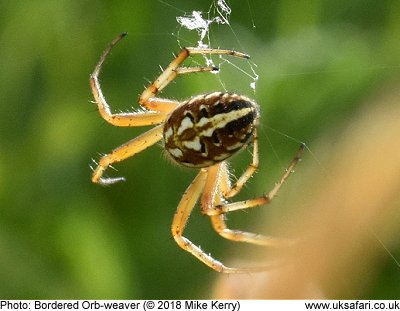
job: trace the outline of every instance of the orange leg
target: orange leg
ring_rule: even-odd
[[[228,180],[228,169],[226,163],[220,163],[222,164],[215,165],[209,168],[209,174],[204,189],[202,200],[202,213],[208,215],[215,231],[223,237],[230,240],[268,246],[276,246],[282,244],[281,239],[277,239],[239,230],[235,230],[227,228],[225,217],[226,211],[222,210],[226,205],[223,204],[223,193],[230,189],[225,188],[229,185],[226,181]]]
[[[183,232],[189,217],[202,192],[207,179],[208,169],[201,169],[201,170],[194,180],[189,186],[185,192],[179,204],[173,219],[171,230],[173,237],[179,246],[193,255],[202,262],[211,268],[219,272],[230,273],[240,273],[254,271],[254,270],[227,267],[202,250],[200,247],[193,244],[190,240],[183,236]]]
[[[239,178],[233,186],[230,186],[228,173],[224,175],[229,180],[223,190],[223,196],[227,199],[233,197],[240,192],[245,183],[248,181],[258,168],[259,164],[259,157],[258,138],[257,129],[255,128],[253,136],[253,156],[252,161],[243,174]]]
[[[168,85],[172,81],[180,74],[192,73],[199,72],[211,72],[218,71],[218,68],[212,67],[179,67],[189,56],[197,54],[206,54],[229,55],[236,57],[244,58],[248,59],[250,57],[246,54],[230,50],[226,50],[203,48],[198,48],[186,47],[188,48],[183,48],[167,67],[153,83],[143,91],[142,95],[140,96],[139,103],[143,106],[149,109],[152,109],[151,105],[148,103],[154,100],[157,101],[156,95]]]
[[[90,76],[90,84],[92,92],[100,113],[104,120],[115,126],[127,126],[131,127],[158,124],[162,122],[166,119],[168,113],[176,107],[179,103],[175,101],[167,100],[161,100],[149,102],[149,108],[153,110],[152,112],[139,112],[119,113],[113,114],[103,94],[98,78],[99,75],[104,62],[111,50],[127,33],[123,33],[111,42],[104,51],[100,58],[100,59],[93,72]]]
[[[97,167],[94,171],[92,177],[92,182],[97,183],[104,185],[109,185],[121,181],[126,180],[122,177],[110,178],[103,178],[102,176],[105,170],[111,165],[116,162],[119,162],[140,152],[149,147],[157,142],[162,139],[163,126],[160,125],[153,128],[139,136],[113,150],[111,153],[106,155],[101,158]]]
[[[270,203],[279,191],[283,185],[289,177],[293,172],[295,167],[301,159],[301,157],[305,147],[306,146],[302,144],[292,160],[288,166],[285,170],[280,179],[275,185],[272,190],[270,190],[268,194],[258,198],[241,201],[232,203],[224,204],[220,204],[215,206],[215,210],[217,214],[230,212],[232,211],[254,207],[260,206],[261,205]],[[229,193],[229,189],[227,189],[226,192]],[[225,174],[228,174],[227,170]]]
[[[232,211],[254,207],[270,203],[289,176],[299,161],[305,147],[302,145],[278,182],[272,190],[266,195],[258,198],[231,203],[224,203],[223,200],[224,193],[230,193],[233,188],[230,188],[228,166],[224,163],[209,168],[209,175],[211,178],[207,179],[202,200],[202,212],[210,217],[213,226],[217,233],[229,240],[244,242],[260,245],[273,246],[287,245],[289,241],[282,239],[269,237],[257,234],[227,228],[224,214]],[[257,148],[255,149],[253,162],[238,181],[237,186],[241,179],[247,180],[254,172],[250,169],[257,166],[253,164],[258,162]],[[244,184],[240,184],[236,189],[241,189]]]

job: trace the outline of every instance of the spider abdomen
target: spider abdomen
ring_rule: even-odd
[[[225,160],[249,143],[253,134],[258,121],[259,113],[257,104],[248,98],[240,95],[223,92],[216,92],[194,97],[189,100],[184,102],[177,108],[173,111],[165,123],[163,133],[166,151],[176,162],[188,167],[207,167]]]

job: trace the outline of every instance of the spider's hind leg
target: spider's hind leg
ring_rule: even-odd
[[[239,230],[229,229],[226,224],[225,215],[227,212],[224,207],[230,204],[225,204],[223,193],[229,191],[228,170],[226,163],[224,162],[219,164],[209,168],[209,173],[202,199],[202,213],[209,216],[214,230],[223,237],[230,240],[249,243],[258,245],[271,246],[277,246],[283,243],[280,239],[269,237],[263,235]],[[260,205],[265,203],[263,198],[263,202],[256,202]]]
[[[197,201],[203,190],[208,174],[208,169],[201,169],[200,173],[196,177],[186,190],[179,204],[176,212],[174,216],[171,228],[172,235],[179,246],[193,255],[202,262],[216,271],[226,273],[245,273],[259,270],[258,268],[254,269],[249,269],[233,268],[225,266],[224,264],[218,261],[204,251],[198,246],[197,246],[187,238],[183,236],[183,232],[189,217]]]
[[[271,202],[292,172],[294,168],[300,160],[305,146],[301,146],[281,177],[279,181],[270,192],[266,195],[253,199],[230,203],[225,203],[223,195],[226,193],[232,193],[231,191],[234,187],[231,188],[229,181],[229,174],[227,165],[224,162],[217,166],[210,168],[210,176],[214,175],[214,180],[210,179],[206,185],[212,195],[205,197],[203,201],[202,212],[210,217],[214,230],[223,237],[230,240],[249,243],[258,245],[271,246],[284,246],[290,244],[291,241],[285,239],[269,237],[263,235],[246,232],[239,230],[233,230],[226,227],[225,214],[232,211],[245,209],[267,204]],[[247,176],[246,173],[242,176]],[[240,189],[243,184],[241,184]]]

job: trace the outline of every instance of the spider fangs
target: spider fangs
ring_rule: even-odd
[[[225,214],[229,212],[258,206],[270,203],[298,163],[304,149],[304,144],[298,150],[279,180],[268,194],[257,198],[237,202],[225,203],[236,195],[258,168],[259,160],[257,125],[259,121],[259,109],[257,104],[245,96],[224,92],[215,92],[197,96],[182,102],[155,97],[157,94],[179,75],[198,72],[211,72],[219,70],[214,67],[184,67],[180,66],[189,56],[199,54],[229,55],[247,59],[248,55],[236,51],[206,48],[183,48],[157,79],[144,90],[139,99],[139,103],[146,111],[123,113],[112,113],[102,92],[98,78],[102,66],[112,47],[127,34],[123,33],[112,41],[104,51],[90,78],[90,86],[100,114],[106,121],[115,126],[130,127],[152,125],[157,125],[146,132],[115,149],[102,157],[93,172],[92,181],[106,186],[125,179],[121,177],[104,178],[103,173],[111,165],[134,155],[163,139],[166,153],[177,163],[188,167],[199,168],[199,172],[182,197],[174,216],[171,228],[172,235],[179,246],[192,254],[209,267],[219,272],[236,273],[264,270],[270,267],[250,268],[230,268],[218,261],[183,236],[184,229],[190,215],[199,198],[201,202],[201,213],[210,217],[213,228],[223,237],[230,240],[268,246],[278,246],[284,244],[284,240],[227,228]],[[235,183],[231,184],[226,160],[235,153],[249,145],[251,142],[253,146],[253,154],[252,161]]]

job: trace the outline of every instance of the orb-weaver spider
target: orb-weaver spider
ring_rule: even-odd
[[[123,33],[113,40],[104,51],[90,78],[90,86],[101,116],[112,125],[130,127],[152,125],[157,125],[141,135],[118,147],[102,157],[93,172],[92,181],[104,185],[108,185],[125,180],[121,177],[113,178],[104,178],[103,173],[113,163],[122,161],[140,152],[161,140],[167,153],[173,161],[184,166],[198,168],[200,171],[183,195],[173,219],[171,230],[175,240],[180,247],[192,254],[209,267],[219,272],[232,273],[246,272],[253,269],[227,267],[206,253],[182,235],[190,214],[201,195],[201,213],[209,216],[214,229],[223,237],[230,240],[251,243],[259,245],[281,245],[281,240],[241,231],[228,229],[225,220],[225,213],[267,204],[273,199],[300,159],[304,146],[302,145],[276,185],[269,193],[258,198],[228,204],[225,200],[234,197],[258,168],[259,160],[257,129],[259,118],[259,107],[255,102],[245,96],[224,92],[214,92],[197,96],[182,102],[166,99],[156,98],[157,94],[179,75],[198,72],[214,72],[219,70],[215,67],[179,67],[189,56],[197,54],[210,54],[227,55],[247,59],[248,55],[231,50],[204,48],[184,48],[154,82],[144,90],[139,99],[139,104],[147,111],[113,114],[103,95],[98,78],[103,64],[111,50],[127,33]],[[229,168],[225,160],[243,148],[253,143],[253,153],[252,162],[236,182],[232,185],[229,178]]]

